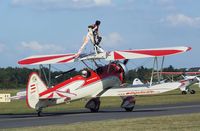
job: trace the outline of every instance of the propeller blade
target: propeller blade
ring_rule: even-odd
[[[123,62],[124,66],[125,65],[128,63],[129,59],[125,59]]]

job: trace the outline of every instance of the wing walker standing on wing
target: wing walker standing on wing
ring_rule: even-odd
[[[90,39],[94,46],[94,49],[96,53],[100,52],[104,52],[103,51],[100,47],[99,45],[102,39],[103,38],[99,36],[99,27],[101,23],[98,19],[95,23],[96,24],[90,25],[88,27],[88,31]]]
[[[94,50],[96,54],[106,52],[100,47],[100,43],[102,39],[102,38],[99,34],[99,27],[101,23],[99,20],[96,20],[95,24],[89,25],[88,28],[88,32],[85,38],[84,37],[84,41],[82,45],[77,54],[77,56],[79,56],[86,45],[89,41],[90,40],[94,47]]]

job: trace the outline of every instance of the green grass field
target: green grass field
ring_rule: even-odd
[[[182,95],[180,91],[181,90],[176,90],[162,94],[149,96],[136,96],[136,105],[148,105],[165,104],[169,104],[185,102],[196,102],[200,100],[200,89],[196,86],[194,87],[192,87],[196,90],[196,94],[190,95],[192,94]],[[18,101],[13,101],[9,103],[0,103],[0,114],[13,114],[26,113],[30,113],[35,112],[34,110],[30,109],[26,106],[26,104],[25,100],[16,100]],[[47,108],[43,111],[46,112],[50,112],[54,111],[59,112],[59,111],[63,112],[68,110],[79,109],[83,109],[85,105],[86,101],[82,100],[81,101],[77,101],[69,104],[64,104],[52,107]],[[121,103],[121,98],[117,97],[108,97],[106,98],[102,98],[101,101],[101,108],[108,107],[119,107]],[[0,90],[0,93],[10,93],[13,95],[19,90]]]
[[[195,113],[197,114],[182,115],[166,116],[156,117],[136,118],[129,119],[113,120],[97,121],[93,122],[89,122],[77,123],[65,125],[54,125],[35,127],[21,128],[9,129],[5,129],[2,131],[36,131],[34,130],[41,131],[45,130],[52,131],[123,131],[173,131],[199,131],[200,129],[200,122],[199,117],[200,119],[200,113]]]
[[[77,123],[65,125],[55,125],[35,127],[20,128],[8,129],[1,129],[4,131],[30,131],[35,130],[40,131],[44,130],[53,131],[64,131],[68,130],[73,131],[81,130],[90,131],[100,131],[104,130],[115,131],[119,131],[124,130],[129,131],[161,131],[159,130],[166,131],[200,131],[200,112],[195,114],[180,115],[166,116],[157,117],[135,118],[130,119],[112,120],[99,121],[91,122],[87,122]],[[193,95],[189,94],[185,95],[181,95],[181,93],[178,89],[170,92],[158,95],[146,96],[137,96],[136,99],[137,100],[136,105],[147,105],[164,104],[168,104],[186,102],[195,102],[199,101],[200,97],[200,89],[196,86],[195,86],[196,94]],[[31,113],[36,111],[30,109],[26,106],[25,99],[20,101],[14,101],[10,103],[0,103],[0,114],[10,114]],[[75,109],[80,109],[84,108],[85,102],[83,101],[79,101],[68,104],[65,104],[48,108],[43,111],[46,112],[55,111],[57,112],[62,111],[67,111]],[[109,98],[101,98],[102,103],[101,107],[120,107],[121,99],[117,97],[111,97]],[[0,90],[0,93],[9,93],[14,94],[19,90]]]

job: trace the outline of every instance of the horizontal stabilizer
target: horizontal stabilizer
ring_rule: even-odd
[[[38,99],[55,99],[66,98],[70,98],[75,96],[77,95],[69,92],[60,91],[56,90],[56,91],[51,92],[46,95],[42,95],[42,93],[40,94],[40,98]]]

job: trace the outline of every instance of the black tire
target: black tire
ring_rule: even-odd
[[[95,104],[95,108],[90,108],[90,111],[93,112],[98,112],[100,107],[100,101],[98,100],[93,100],[93,101]]]
[[[188,93],[186,91],[182,91],[182,95],[184,95]]]
[[[123,108],[127,111],[125,112],[132,112],[134,108],[135,107],[130,107],[132,108]]]
[[[100,110],[98,109],[90,109],[90,111],[94,113],[94,112],[98,112]]]
[[[191,94],[195,94],[197,92],[195,90],[191,90],[190,93]]]
[[[37,113],[38,117],[42,117],[41,116],[42,111],[38,111]]]

